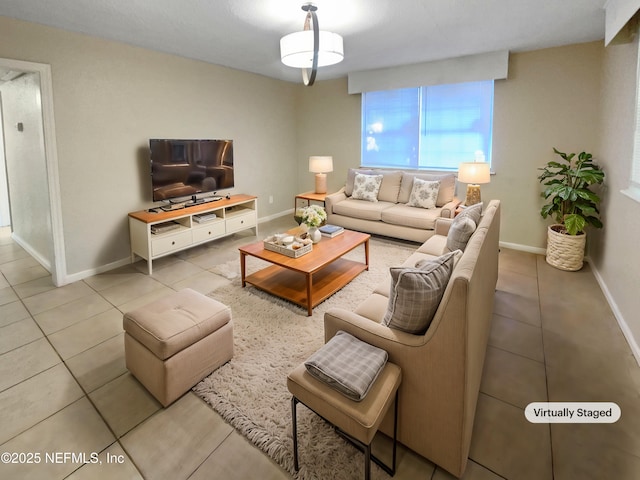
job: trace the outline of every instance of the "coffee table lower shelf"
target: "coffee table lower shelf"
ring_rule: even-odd
[[[259,289],[292,302],[307,309],[308,315],[312,316],[312,309],[345,286],[362,272],[368,269],[368,265],[363,263],[339,258],[315,272],[307,274],[276,265],[265,268],[247,276],[243,281]]]

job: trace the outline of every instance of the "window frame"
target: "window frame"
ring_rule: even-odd
[[[631,162],[630,168],[629,183],[626,189],[620,191],[640,204],[640,42],[638,42],[637,49],[636,82],[635,115],[635,126],[633,134],[633,138]],[[640,34],[640,27],[638,30]]]

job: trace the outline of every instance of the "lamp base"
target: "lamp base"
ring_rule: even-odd
[[[468,184],[466,193],[465,204],[467,206],[473,205],[481,202],[480,185],[476,184]]]
[[[323,193],[327,193],[327,177],[325,173],[317,173],[315,176],[315,193],[321,194]]]

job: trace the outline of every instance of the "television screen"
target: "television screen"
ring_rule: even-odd
[[[163,139],[149,139],[150,149],[153,202],[214,192],[234,187],[233,152],[233,140],[185,140]]]

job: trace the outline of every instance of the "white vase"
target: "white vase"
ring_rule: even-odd
[[[321,233],[318,229],[317,227],[310,227],[308,231],[309,238],[311,239],[314,244],[319,242],[320,241],[322,237]]]

